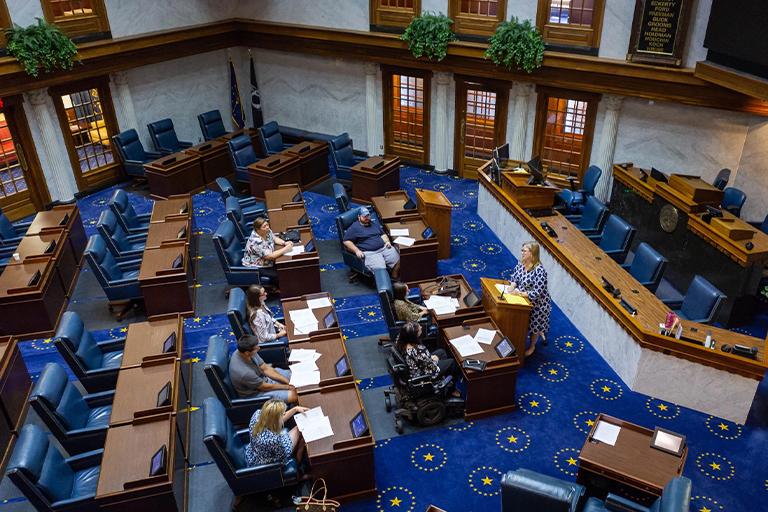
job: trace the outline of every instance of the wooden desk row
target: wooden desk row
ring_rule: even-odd
[[[359,203],[370,203],[373,197],[383,195],[391,191],[400,190],[400,157],[374,156],[359,163],[351,168],[352,182],[352,201]]]
[[[31,380],[18,345],[18,339],[8,336],[0,336],[0,446],[3,450],[0,456],[0,473],[4,474],[7,463],[12,452],[20,430],[24,423],[28,406],[28,399],[31,388]]]
[[[15,335],[23,339],[27,339],[52,335],[75,287],[86,242],[85,233],[77,204],[57,206],[50,210],[38,213],[16,250],[19,255],[19,261],[11,260],[0,276],[0,332],[4,335]]]
[[[328,160],[329,151],[327,142],[316,141],[312,142],[306,141],[292,146],[279,153],[269,156],[248,166],[251,195],[262,200],[266,190],[276,189],[279,185],[297,183],[304,187],[310,187],[329,177]]]

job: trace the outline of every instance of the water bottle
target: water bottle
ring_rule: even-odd
[[[706,337],[704,345],[707,348],[712,348],[712,335],[711,331],[708,330],[706,334]]]

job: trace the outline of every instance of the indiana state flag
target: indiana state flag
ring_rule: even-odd
[[[230,58],[229,63],[230,84],[231,114],[233,125],[238,129],[244,128],[245,122],[236,76],[233,64]]]

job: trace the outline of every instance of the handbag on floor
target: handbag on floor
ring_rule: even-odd
[[[339,502],[327,498],[327,489],[324,479],[320,478],[313,483],[309,496],[299,498],[296,502],[296,512],[337,512],[340,506]],[[322,499],[315,497],[320,495],[322,492]]]

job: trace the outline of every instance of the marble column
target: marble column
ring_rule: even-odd
[[[451,131],[450,122],[448,118],[449,104],[449,88],[451,80],[451,73],[438,72],[434,74],[435,79],[436,89],[434,107],[436,110],[436,121],[432,138],[434,142],[434,154],[435,158],[432,162],[436,172],[443,172],[452,167],[452,156],[449,152],[449,143]]]
[[[507,139],[510,145],[510,159],[517,160],[527,160],[525,150],[527,135],[529,102],[534,90],[533,84],[515,82],[512,89],[513,104],[508,121]]]
[[[379,65],[375,63],[365,63],[366,84],[365,88],[366,100],[366,119],[367,151],[369,155],[376,155],[384,152],[380,148],[381,140],[379,135],[383,129],[382,127],[377,127],[377,100],[376,87]]]
[[[120,131],[124,131],[132,128],[138,131],[138,123],[135,112],[132,97],[128,83],[127,72],[116,72],[111,75],[112,87],[114,103]]]
[[[58,123],[55,118],[56,114],[48,93],[47,89],[37,89],[25,93],[27,99],[32,107],[33,116],[39,132],[39,136],[35,138],[35,146],[40,157],[46,182],[52,201],[71,201],[78,189],[67,151],[66,151]]]
[[[620,113],[623,97],[610,95],[605,95],[602,100],[606,106],[603,124],[598,146],[594,149],[592,161],[603,171],[595,191],[595,195],[602,201],[607,203],[610,198],[613,180],[612,169],[618,130]]]

